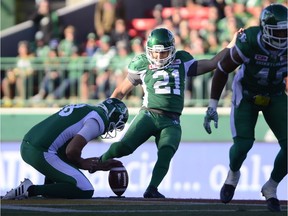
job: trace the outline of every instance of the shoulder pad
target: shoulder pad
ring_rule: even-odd
[[[136,71],[134,72],[136,73],[140,71],[146,70],[149,64],[150,64],[145,54],[141,54],[136,56],[132,59],[132,60],[128,66],[129,73],[130,72]]]
[[[181,51],[177,51],[176,53],[175,60],[173,61],[181,60],[182,62],[186,62],[191,60],[194,59],[192,55],[188,52],[184,50],[179,50]]]

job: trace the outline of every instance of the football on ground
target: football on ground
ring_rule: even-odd
[[[129,180],[128,172],[124,166],[120,166],[122,167],[116,167],[112,168],[109,172],[108,179],[111,190],[118,196],[121,196],[126,190],[128,186]]]

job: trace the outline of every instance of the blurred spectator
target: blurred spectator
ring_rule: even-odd
[[[89,86],[95,82],[95,77],[91,76],[90,74],[90,70],[89,65],[93,56],[98,48],[98,47],[95,34],[91,32],[87,36],[87,40],[84,47],[84,51],[82,52],[82,56],[87,58],[84,58],[84,65],[85,65],[83,73],[80,77],[80,84],[79,88],[81,101],[86,103],[89,98],[89,90],[90,92]]]
[[[60,62],[58,58],[56,49],[50,49],[48,56],[49,57],[44,60],[44,76],[41,82],[40,87],[38,92],[32,99],[33,102],[41,102],[41,100],[46,98],[48,94],[52,94],[58,86],[59,86],[62,79],[62,73],[60,68]]]
[[[87,39],[84,46],[82,54],[82,56],[87,56],[89,58],[93,56],[98,47],[96,41],[96,35],[92,32],[87,35]]]
[[[100,39],[99,43],[99,47],[96,51],[92,58],[90,63],[90,67],[92,72],[91,76],[95,77],[94,90],[93,88],[94,95],[92,95],[92,98],[101,99],[105,98],[110,96],[109,83],[110,71],[108,70],[108,66],[109,66],[113,57],[115,56],[116,52],[114,47],[111,47],[110,43],[111,41],[110,36],[106,35],[103,35]],[[87,76],[87,73],[83,75],[83,76]],[[88,88],[88,84],[86,84],[86,88]]]
[[[133,56],[129,55],[129,44],[125,41],[118,41],[116,45],[116,54],[111,60],[110,64],[108,68],[110,71],[109,83],[110,93],[111,94],[117,85],[118,85],[123,81],[127,74],[128,65],[131,61]]]
[[[32,48],[32,52],[35,56],[36,57],[41,59],[42,60],[46,59],[48,56],[50,49],[49,45],[44,43],[44,36],[43,32],[39,31],[35,34],[35,40]]]
[[[34,78],[33,73],[34,71],[32,65],[32,60],[31,56],[29,52],[28,43],[27,41],[20,41],[18,44],[18,55],[16,65],[14,69],[7,70],[6,75],[2,81],[3,91],[4,96],[3,99],[5,104],[11,104],[11,99],[17,99],[19,104],[24,103],[24,100],[33,95],[34,89]]]
[[[177,29],[179,28],[175,28],[174,24],[172,20],[172,19],[171,15],[170,17],[164,18],[162,24],[160,26],[156,26],[157,28],[164,27],[162,28],[167,28],[169,30],[174,34],[177,33]]]
[[[43,40],[45,45],[49,44],[50,40],[59,38],[59,34],[61,30],[59,26],[58,17],[58,15],[50,10],[50,5],[48,0],[40,0],[38,1],[37,2],[37,11],[32,15],[30,19],[35,23],[37,30],[43,33]]]
[[[126,25],[124,20],[122,19],[118,19],[115,21],[115,25],[111,32],[111,45],[114,46],[116,45],[118,41],[123,41],[127,44],[129,44],[130,38],[130,37],[126,28]],[[128,48],[129,50],[129,47]]]
[[[141,54],[145,53],[144,46],[143,47],[143,42],[142,38],[138,37],[136,37],[132,39],[130,43],[131,45],[131,50],[130,54],[131,60],[136,56],[140,54]],[[142,98],[143,94],[143,88],[139,86],[136,86],[128,95],[127,97],[131,99],[133,99],[130,97],[134,97],[136,99],[140,100]],[[128,66],[127,64],[126,66]]]
[[[156,4],[158,5],[155,5],[152,11],[152,15],[155,20],[156,20],[156,24],[157,26],[162,24],[163,23],[163,19],[162,14],[163,6],[160,4]]]
[[[110,35],[112,28],[113,30],[113,25],[115,21],[116,17],[115,11],[116,9],[115,2],[116,4],[115,0],[99,0],[96,5],[95,8],[94,22],[95,28],[96,33],[98,38],[100,38],[104,35]]]
[[[76,46],[76,44],[74,40],[75,36],[75,30],[74,26],[70,25],[64,29],[64,37],[60,42],[58,46],[58,53],[59,57],[69,57],[72,55],[73,51],[73,50]]]
[[[130,54],[132,58],[137,55],[145,52],[144,49],[143,42],[142,38],[138,37],[136,37],[132,39],[130,43],[131,43],[131,52]]]
[[[178,34],[180,38],[180,42],[182,45],[186,44],[190,44],[190,32],[189,25],[187,20],[182,20],[179,24],[179,29]]]
[[[68,62],[64,79],[62,79],[60,84],[55,90],[52,94],[49,95],[50,98],[56,99],[67,98],[76,97],[79,93],[78,87],[79,87],[80,80],[81,76],[83,73],[84,69],[84,65],[83,58],[80,58],[78,53],[78,49],[77,47],[73,47],[71,57],[70,57]]]
[[[200,55],[204,54],[204,50],[203,41],[201,37],[200,38],[199,34],[197,30],[191,30],[190,33],[190,42],[191,40],[190,47],[190,52],[193,56],[196,55]]]
[[[220,45],[222,46],[223,43],[227,41],[230,41],[233,36],[233,35],[237,30],[238,29],[244,26],[237,26],[237,21],[234,15],[232,4],[228,4],[230,5],[226,5],[224,11],[225,17],[218,21],[217,25],[218,31],[218,37]],[[239,21],[238,23],[240,23]]]
[[[252,14],[247,11],[247,6],[246,8],[245,2],[238,1],[233,4],[233,12],[236,19],[237,24],[237,28],[238,30],[241,26],[243,28],[253,16]]]
[[[171,17],[171,20],[173,24],[174,33],[179,33],[179,26],[182,20],[181,13],[180,15],[180,10],[179,8],[175,8],[173,13]]]
[[[219,15],[218,17],[217,9],[215,6],[211,6],[210,8],[209,6],[209,13],[208,20],[205,26],[205,28],[199,30],[199,34],[201,37],[203,41],[204,47],[204,53],[207,54],[215,54],[219,52],[222,46],[218,44],[219,42],[217,36],[217,20],[219,20]]]

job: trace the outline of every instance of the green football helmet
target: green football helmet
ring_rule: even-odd
[[[109,98],[104,101],[103,102],[98,104],[97,106],[102,108],[105,112],[109,120],[109,124],[104,133],[101,137],[104,139],[110,138],[114,138],[117,134],[117,131],[122,131],[127,121],[129,116],[128,111],[128,109],[124,103],[120,100],[116,98]]]
[[[163,28],[157,28],[152,31],[148,37],[146,44],[146,55],[148,59],[148,60],[152,65],[155,68],[160,69],[165,67],[169,65],[175,58],[176,49],[175,48],[175,40],[173,35],[172,32],[167,29]],[[153,55],[154,52],[160,53],[163,52],[168,52],[168,53],[167,57],[161,59],[159,58],[154,58]]]
[[[276,49],[286,49],[287,47],[287,24],[288,26],[287,19],[287,8],[284,6],[280,4],[272,4],[262,10],[260,17],[260,26],[262,33],[262,40],[267,44],[272,47]]]

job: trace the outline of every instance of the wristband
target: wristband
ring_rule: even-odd
[[[211,99],[210,98],[208,107],[210,107],[214,109],[215,111],[217,109],[218,103],[219,101],[215,99]]]

